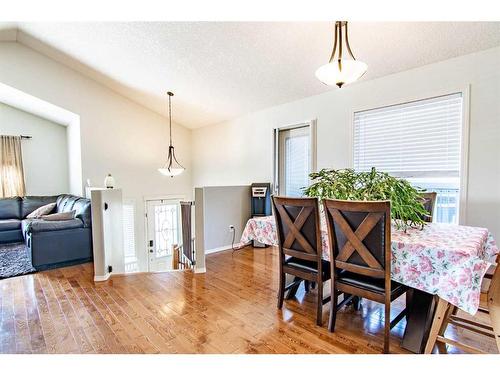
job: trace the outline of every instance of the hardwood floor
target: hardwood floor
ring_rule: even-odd
[[[36,274],[0,280],[0,353],[381,353],[383,338],[383,305],[365,301],[360,311],[356,312],[350,307],[343,308],[338,314],[336,332],[330,334],[327,329],[328,306],[324,310],[324,327],[315,326],[315,290],[306,295],[301,287],[296,299],[285,301],[282,311],[276,309],[277,281],[277,251],[272,248],[262,249],[248,248],[235,253],[225,252],[207,256],[207,274],[196,274],[186,271],[151,274],[139,274],[113,278],[108,282],[94,284],[92,280],[92,263],[42,272]],[[403,319],[391,332],[391,353],[405,353],[399,346],[405,324]],[[496,354],[495,344],[470,334],[467,338],[468,342]],[[395,316],[405,304],[396,302],[391,313]],[[461,332],[449,330],[453,336]]]

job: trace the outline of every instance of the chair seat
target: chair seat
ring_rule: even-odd
[[[363,275],[347,271],[340,271],[335,279],[335,282],[344,284],[359,288],[361,288],[374,293],[383,294],[385,291],[385,283],[384,279],[381,279]],[[395,281],[391,281],[391,299],[395,299],[403,293],[408,289],[408,287]]]
[[[285,265],[305,271],[317,273],[317,263],[313,261],[309,261],[301,259],[294,257],[290,257],[285,260]],[[330,278],[330,262],[322,259],[322,265],[323,277]]]

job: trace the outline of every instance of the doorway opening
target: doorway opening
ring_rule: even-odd
[[[148,272],[159,272],[174,270],[174,261],[173,246],[179,244],[181,236],[180,203],[180,199],[152,199],[146,201],[146,226],[147,240],[148,262]]]
[[[309,184],[309,174],[315,170],[316,166],[316,120],[312,121],[274,129],[274,193],[284,196],[295,197],[303,196],[303,191]]]

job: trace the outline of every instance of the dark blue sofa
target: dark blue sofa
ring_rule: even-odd
[[[6,198],[0,199],[0,243],[25,242],[31,256],[33,267],[39,270],[72,264],[82,263],[92,260],[91,208],[89,199],[68,195],[60,195],[58,196],[31,196]],[[27,219],[26,216],[38,208],[51,202],[56,202],[56,207],[53,212],[65,212],[76,211],[75,219],[62,221],[45,221],[38,219]]]

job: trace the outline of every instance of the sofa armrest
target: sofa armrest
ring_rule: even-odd
[[[24,234],[28,233],[32,233],[54,231],[66,230],[70,229],[83,228],[84,226],[82,220],[76,218],[71,220],[57,221],[46,221],[38,219],[33,219],[31,220],[27,219],[22,221],[22,228]]]

